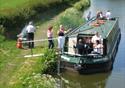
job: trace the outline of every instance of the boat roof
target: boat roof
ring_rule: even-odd
[[[101,36],[102,38],[106,38],[109,34],[115,25],[118,20],[118,18],[116,18],[112,20],[102,20],[103,22],[103,24],[101,24],[98,26],[93,26],[92,24],[97,21],[94,17],[93,19],[92,19],[88,22],[85,24],[84,24],[77,28],[68,33],[68,37],[75,37],[79,34],[86,34],[84,35],[92,34],[92,35],[96,33],[97,31]]]

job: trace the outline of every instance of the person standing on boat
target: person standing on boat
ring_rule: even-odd
[[[34,38],[34,34],[36,29],[33,25],[33,22],[31,20],[26,28],[28,40],[29,42],[30,40],[29,44],[29,48],[34,48],[34,41],[33,43]],[[32,42],[31,43],[31,41],[32,41]]]
[[[102,40],[101,37],[97,31],[93,37],[92,37],[91,41],[94,45],[96,43],[96,39],[97,40],[101,41]]]
[[[91,18],[91,12],[90,10],[87,16],[87,20],[88,22]]]
[[[60,28],[58,32],[57,31],[58,37],[58,47],[61,51],[62,53],[63,51],[64,43],[65,39],[64,34],[64,29],[63,25],[60,25]]]
[[[93,52],[93,43],[91,42],[91,38],[90,37],[86,37],[85,41],[86,47],[86,53],[91,53],[92,50]]]
[[[49,44],[48,43],[48,48],[51,49],[54,47],[53,36],[53,29],[52,31],[53,27],[54,26],[50,26],[47,31],[47,35]]]
[[[107,20],[111,19],[111,14],[110,10],[108,10],[105,15],[105,16]]]
[[[96,20],[97,18],[97,20],[101,20],[104,19],[104,16],[102,11],[98,11],[100,12],[97,12]]]
[[[94,51],[92,52],[94,53],[103,54],[103,46],[98,39],[97,41],[96,39],[96,42],[93,46]]]
[[[85,46],[82,39],[79,39],[77,44],[73,46],[76,50],[74,51],[81,55],[84,53],[84,48]]]

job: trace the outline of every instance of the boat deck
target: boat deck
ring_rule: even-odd
[[[79,34],[77,33],[84,34],[94,34],[95,32],[99,32],[99,34],[103,37],[101,38],[106,38],[110,32],[113,28],[117,21],[117,19],[115,20],[100,20],[103,22],[97,25],[95,25],[97,21],[97,20],[92,21],[86,24],[81,26],[74,32],[69,36],[72,36]]]

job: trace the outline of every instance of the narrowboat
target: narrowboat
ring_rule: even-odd
[[[119,17],[116,17],[109,20],[101,20],[94,18],[93,17],[90,21],[85,24],[84,24],[79,27],[68,32],[65,36],[65,45],[63,51],[64,51],[61,55],[61,65],[63,68],[64,69],[73,71],[81,73],[87,73],[100,72],[104,72],[111,71],[113,67],[113,62],[114,64],[115,57],[117,53],[119,44],[121,37],[121,32],[119,27],[118,18]],[[94,36],[97,31],[101,37],[100,43],[104,46],[101,48],[102,52],[103,53],[99,53],[93,52],[94,50],[93,44],[94,45],[91,41],[93,36]],[[84,49],[83,48],[84,52],[79,54],[76,47],[74,47],[74,42],[76,42],[77,44],[80,39],[84,39],[81,41],[88,41],[89,38],[90,42],[89,41],[86,49]],[[81,42],[84,43],[86,42]]]

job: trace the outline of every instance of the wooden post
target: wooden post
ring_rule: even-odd
[[[60,67],[61,63],[60,65],[61,54],[59,49],[58,54],[59,56],[58,57],[57,70],[57,74],[59,78],[57,81],[57,88],[62,88],[62,80],[60,72]]]

